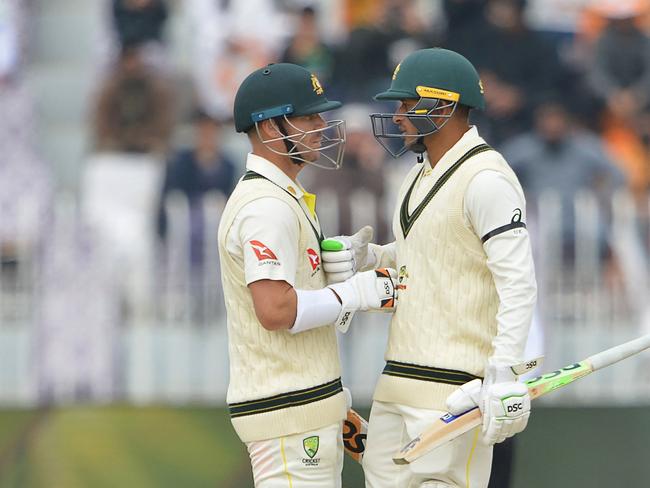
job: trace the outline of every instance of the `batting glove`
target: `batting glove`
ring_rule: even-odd
[[[484,381],[477,379],[464,384],[447,398],[446,404],[449,412],[456,416],[478,406],[482,413],[483,425],[482,430],[483,442],[489,445],[502,442],[506,439],[524,430],[527,424],[530,415],[531,401],[526,385],[518,382],[515,374],[510,366],[488,364]]]
[[[357,271],[374,264],[368,262],[368,243],[372,240],[373,234],[373,229],[369,226],[365,226],[352,236],[338,236],[326,239],[321,244],[321,257],[328,284],[342,282],[353,276]]]
[[[341,310],[335,322],[337,329],[341,332],[346,332],[356,311],[366,311],[370,310],[391,312],[395,310],[396,294],[394,283],[398,273],[392,268],[383,268],[374,270],[358,273],[343,282],[329,285],[329,288],[335,292],[341,301]]]

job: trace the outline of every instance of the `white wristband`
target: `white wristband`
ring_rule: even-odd
[[[295,322],[289,332],[294,334],[322,326],[333,324],[337,318],[341,309],[341,305],[338,300],[334,292],[329,287],[317,290],[295,290],[297,297],[297,313]]]

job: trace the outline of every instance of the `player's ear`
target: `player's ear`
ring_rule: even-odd
[[[282,135],[278,129],[277,122],[273,119],[267,119],[258,123],[258,128],[259,132],[263,139],[267,140],[268,139],[280,137]]]

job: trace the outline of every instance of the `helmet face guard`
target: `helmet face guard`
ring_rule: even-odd
[[[255,123],[256,132],[261,142],[271,151],[276,154],[290,157],[296,164],[307,163],[325,169],[333,170],[338,169],[342,166],[342,161],[346,139],[344,120],[334,120],[326,121],[326,126],[322,128],[304,131],[291,122],[287,114],[271,119],[277,131],[282,136],[264,139],[260,132],[258,122]],[[320,134],[321,140],[317,147],[312,147],[306,142],[312,134]],[[284,140],[287,151],[281,151],[273,148],[268,144]],[[321,154],[318,161],[307,160],[303,155],[316,151]],[[297,133],[290,135],[286,135],[284,127],[290,127]]]
[[[439,131],[454,114],[458,103],[457,101],[434,98],[427,98],[421,97],[412,109],[404,113],[374,113],[370,115],[374,137],[384,148],[388,152],[395,158],[399,157],[410,150],[420,154],[426,151],[423,141],[424,137]],[[402,132],[398,124],[394,123],[394,117],[406,117],[417,130],[418,134],[406,134]],[[450,112],[445,114],[441,112],[451,108]],[[394,144],[394,141],[402,141],[399,145]]]

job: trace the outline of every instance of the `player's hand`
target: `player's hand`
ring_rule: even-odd
[[[458,415],[478,406],[482,413],[483,423],[483,442],[489,445],[502,442],[506,439],[524,430],[528,422],[530,414],[531,401],[526,384],[517,382],[517,378],[510,366],[488,364],[484,381],[476,379],[465,384],[447,398],[447,407],[450,413]]]
[[[329,285],[339,298],[342,305],[341,310],[335,324],[339,331],[346,332],[355,312],[373,310],[391,312],[395,310],[396,292],[394,282],[397,276],[396,270],[388,267],[374,270],[358,273],[343,282]]]
[[[368,262],[368,243],[372,240],[373,234],[373,229],[369,226],[365,226],[352,236],[338,236],[326,239],[321,242],[321,257],[328,284],[342,282],[350,278],[358,271],[370,265]]]

